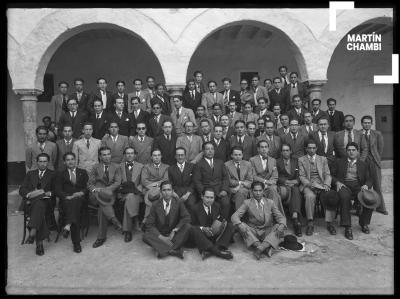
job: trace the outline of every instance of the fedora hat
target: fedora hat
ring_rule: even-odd
[[[331,191],[321,193],[321,201],[325,207],[326,208],[332,210],[332,209],[336,209],[339,202],[339,197],[337,192],[333,190],[329,190]]]
[[[217,240],[221,237],[225,230],[227,225],[227,221],[222,219],[221,220],[217,219],[212,223],[211,228],[211,230],[213,234],[213,236],[217,236]]]
[[[357,195],[358,199],[362,206],[363,206],[370,209],[374,209],[379,206],[380,202],[380,197],[378,193],[374,190],[362,189],[361,190]]]
[[[156,200],[160,198],[160,189],[158,188],[150,188],[148,192],[148,200],[151,201],[151,202]]]
[[[285,248],[289,250],[295,250],[293,251],[301,250],[303,249],[303,245],[301,243],[297,242],[297,240],[296,236],[292,235],[287,235],[284,237],[284,241],[279,244],[279,246]]]
[[[106,205],[112,205],[114,202],[114,195],[112,191],[108,189],[101,189],[100,191],[95,193],[96,198],[101,204]]]

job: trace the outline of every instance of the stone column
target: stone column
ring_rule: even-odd
[[[183,94],[184,89],[186,85],[184,84],[174,84],[172,85],[167,85],[167,89],[171,97],[172,96],[178,95],[182,96]]]
[[[36,136],[35,132],[37,125],[37,96],[43,92],[36,89],[22,89],[24,90],[18,89],[20,90],[14,90],[18,95],[22,95],[21,99],[22,103],[23,116],[23,120],[22,120],[24,128],[24,139],[25,147],[29,146],[36,140]]]
[[[308,107],[307,107],[310,111],[311,107],[311,101],[314,99],[320,99],[322,102],[322,95],[321,91],[323,86],[327,81],[328,80],[309,80],[308,83],[308,92],[309,96]]]

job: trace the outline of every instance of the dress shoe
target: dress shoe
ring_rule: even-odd
[[[77,253],[80,253],[82,250],[80,243],[77,243],[73,245],[73,251]]]
[[[270,259],[272,255],[272,246],[270,247],[265,250],[266,254]]]
[[[336,235],[336,231],[334,227],[331,223],[328,223],[327,225],[327,229],[331,235]]]
[[[261,258],[262,252],[261,250],[257,248],[253,253],[253,254],[256,259],[256,260],[260,260]]]
[[[62,234],[64,238],[68,238],[70,231],[64,228],[63,229]]]
[[[28,237],[25,242],[27,244],[33,244],[35,240],[35,236],[28,236]]]
[[[96,241],[94,242],[92,247],[95,248],[96,248],[103,245],[103,243],[107,240],[105,239],[96,239]]]
[[[171,249],[168,253],[170,254],[168,255],[179,257],[177,258],[184,259],[184,254],[183,249],[179,249],[177,250]]]
[[[384,215],[388,215],[388,211],[386,210],[381,210],[379,209],[378,211],[378,209],[375,211]]]
[[[132,241],[132,233],[130,232],[125,232],[124,242],[125,240],[125,242],[129,242]]]
[[[298,237],[301,237],[302,235],[302,228],[301,223],[297,220],[296,219],[293,223],[295,235]]]
[[[40,256],[44,255],[44,249],[43,244],[37,244],[36,247],[36,254]]]
[[[224,251],[218,251],[220,252],[216,255],[219,257],[224,259],[229,260],[233,259],[233,253],[232,255],[231,251],[227,250],[222,250]]]
[[[345,230],[345,237],[350,240],[353,240],[353,236],[351,227],[346,227]]]
[[[212,254],[210,251],[206,250],[204,250],[204,252],[203,250],[201,254],[202,260],[208,259],[207,258],[213,255]]]
[[[314,228],[313,223],[309,223],[307,226],[306,233],[307,236],[311,236],[313,234],[314,230]]]
[[[370,232],[368,225],[362,225],[361,227],[361,231],[366,234],[369,234]]]

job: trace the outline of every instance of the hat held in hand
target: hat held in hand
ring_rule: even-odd
[[[357,195],[358,199],[362,206],[363,206],[369,209],[374,209],[379,206],[381,200],[379,195],[375,190],[361,189],[361,190]]]

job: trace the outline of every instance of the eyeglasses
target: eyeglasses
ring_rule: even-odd
[[[143,127],[137,127],[138,130],[145,130],[147,128]]]

